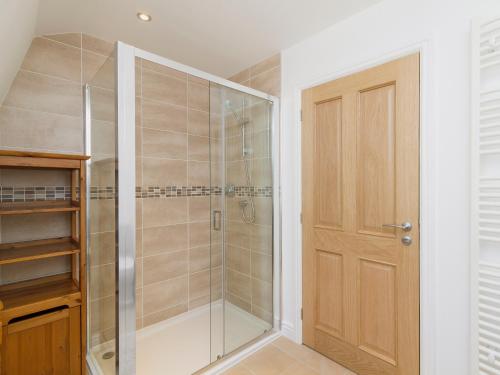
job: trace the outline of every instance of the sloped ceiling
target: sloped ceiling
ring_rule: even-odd
[[[38,35],[68,32],[84,32],[110,41],[121,40],[141,48],[214,74],[227,77],[244,69],[377,2],[377,0],[140,0],[42,0],[40,4],[37,31]],[[151,23],[142,23],[135,18],[138,11],[143,11],[152,15],[153,19]]]
[[[0,8],[0,106],[3,101],[17,73],[34,35],[37,20],[38,0],[2,0]]]

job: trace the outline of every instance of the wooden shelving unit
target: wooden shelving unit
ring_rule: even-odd
[[[18,264],[56,257],[71,257],[71,272],[4,285],[0,285],[0,335],[1,357],[0,374],[7,374],[23,366],[23,353],[17,353],[14,342],[30,337],[29,342],[34,342],[31,350],[36,351],[41,342],[50,346],[51,336],[43,336],[47,330],[39,328],[56,329],[63,327],[66,333],[53,342],[54,349],[67,354],[66,358],[53,357],[47,360],[58,363],[39,363],[45,368],[53,366],[64,369],[70,375],[85,374],[86,322],[86,183],[86,164],[87,156],[9,151],[0,151],[0,168],[68,170],[71,174],[71,196],[70,200],[6,202],[0,202],[0,216],[43,214],[70,214],[71,232],[69,237],[53,238],[0,244],[0,265]],[[66,339],[67,350],[61,351],[59,339]],[[21,348],[29,352],[31,348]],[[35,338],[40,334],[39,341]]]
[[[29,261],[59,256],[71,255],[80,253],[80,244],[70,237],[69,237],[30,241],[15,243],[0,244],[0,265]]]
[[[78,202],[66,201],[49,201],[47,202],[42,202],[18,203],[14,202],[4,203],[0,203],[0,215],[14,215],[43,213],[47,213],[68,212],[80,211],[80,206]]]

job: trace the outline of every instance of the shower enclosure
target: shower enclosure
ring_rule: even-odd
[[[207,367],[219,366],[225,358],[271,337],[280,327],[280,273],[278,135],[277,129],[278,99],[271,96],[174,62],[119,42],[113,55],[108,58],[85,87],[86,152],[91,156],[88,167],[89,195],[88,319],[87,361],[92,374],[190,374]]]

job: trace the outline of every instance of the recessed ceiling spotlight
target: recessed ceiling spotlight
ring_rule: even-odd
[[[138,12],[137,15],[138,19],[144,22],[150,22],[152,19],[151,15],[148,14],[143,12]]]

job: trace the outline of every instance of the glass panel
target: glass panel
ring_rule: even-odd
[[[212,255],[222,254],[223,273],[219,275],[213,271],[218,281],[224,285],[222,299],[219,303],[217,294],[213,293],[212,309],[213,319],[212,339],[213,347],[212,354],[225,355],[255,339],[273,327],[273,261],[272,228],[273,222],[271,144],[271,102],[225,87],[211,84],[211,124],[212,190],[222,195],[212,194],[213,229],[220,211],[221,220],[220,231],[212,231]],[[222,330],[218,330],[218,324],[222,324]]]
[[[88,359],[90,366],[97,367],[103,375],[116,374],[116,349],[115,336],[116,332],[115,317],[115,295],[116,229],[115,210],[117,185],[116,174],[116,159],[115,84],[115,61],[113,57],[109,57],[100,68],[88,84],[86,96],[86,118],[91,120],[86,129],[91,129],[86,152],[91,154],[88,167],[89,201],[89,250],[87,262],[88,275]]]
[[[210,341],[211,363],[224,356],[224,345],[223,338],[224,322],[223,309],[224,261],[224,221],[225,209],[223,196],[224,182],[224,132],[223,103],[224,87],[210,82],[210,196],[211,228],[210,236],[211,294],[210,298],[211,312],[211,326]]]

